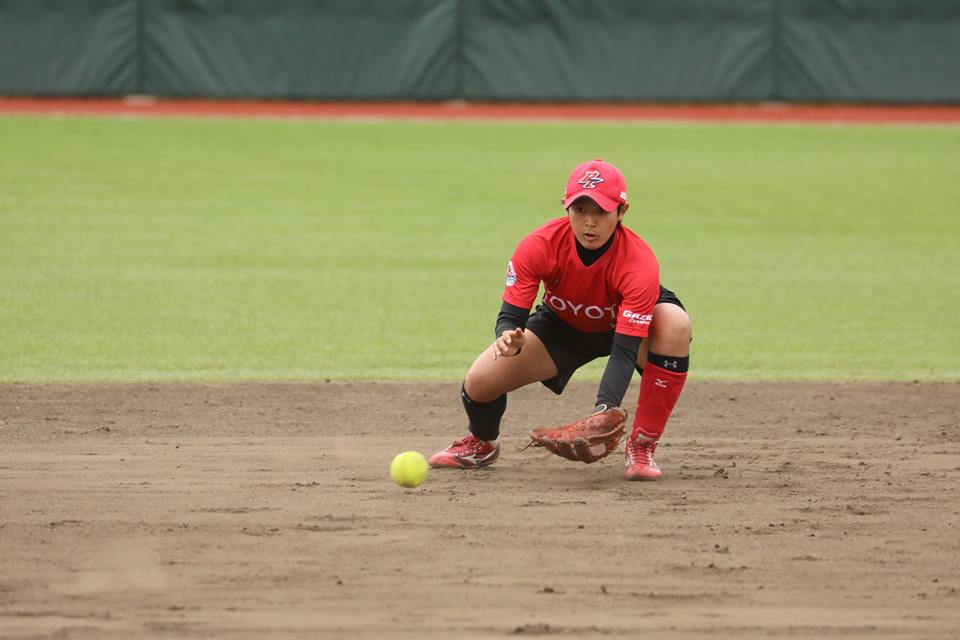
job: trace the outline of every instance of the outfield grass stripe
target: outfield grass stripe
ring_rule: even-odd
[[[628,177],[632,206],[626,222],[652,245],[661,260],[664,283],[678,291],[694,317],[694,376],[715,379],[831,379],[960,380],[960,259],[954,245],[960,229],[960,129],[687,125],[623,126],[609,124],[371,123],[300,121],[71,119],[0,117],[0,381],[327,379],[457,379],[491,337],[506,261],[520,236],[560,211],[558,202],[566,172],[581,159],[601,156],[618,164]],[[601,362],[579,375],[598,378]]]

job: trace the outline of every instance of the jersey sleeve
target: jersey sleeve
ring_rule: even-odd
[[[545,275],[546,253],[547,243],[545,239],[535,233],[531,233],[522,240],[516,248],[511,259],[508,263],[505,287],[501,300],[515,306],[529,310],[536,298],[541,281]]]
[[[615,329],[616,333],[643,338],[648,336],[654,307],[659,297],[659,269],[654,265],[643,268],[631,269],[624,274],[620,286],[622,297],[618,309],[618,315]]]

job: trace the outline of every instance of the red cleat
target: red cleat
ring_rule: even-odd
[[[499,440],[491,442],[482,440],[471,434],[454,442],[447,448],[433,455],[429,460],[429,466],[436,468],[477,468],[490,465],[499,457],[500,449]]]
[[[654,460],[653,455],[657,445],[657,440],[631,439],[627,443],[625,449],[625,477],[629,480],[659,480],[662,476],[662,472]]]

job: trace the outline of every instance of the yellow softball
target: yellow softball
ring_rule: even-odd
[[[409,488],[413,488],[418,486],[423,483],[427,476],[429,467],[427,462],[423,455],[416,451],[407,451],[397,455],[391,462],[390,473],[392,480],[399,486]]]

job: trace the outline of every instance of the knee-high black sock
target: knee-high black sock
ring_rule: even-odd
[[[687,373],[689,368],[690,357],[686,356],[682,357],[676,356],[661,355],[649,351],[647,361],[663,369],[679,373]]]
[[[686,356],[682,357],[678,356],[666,356],[650,352],[649,351],[647,361],[663,369],[679,373],[688,373],[690,357]],[[638,364],[635,368],[641,376],[644,372],[644,368]]]
[[[491,441],[498,439],[500,422],[506,408],[508,395],[504,394],[492,401],[484,403],[477,402],[470,398],[462,385],[461,390],[461,398],[469,420],[469,431],[479,439]]]

